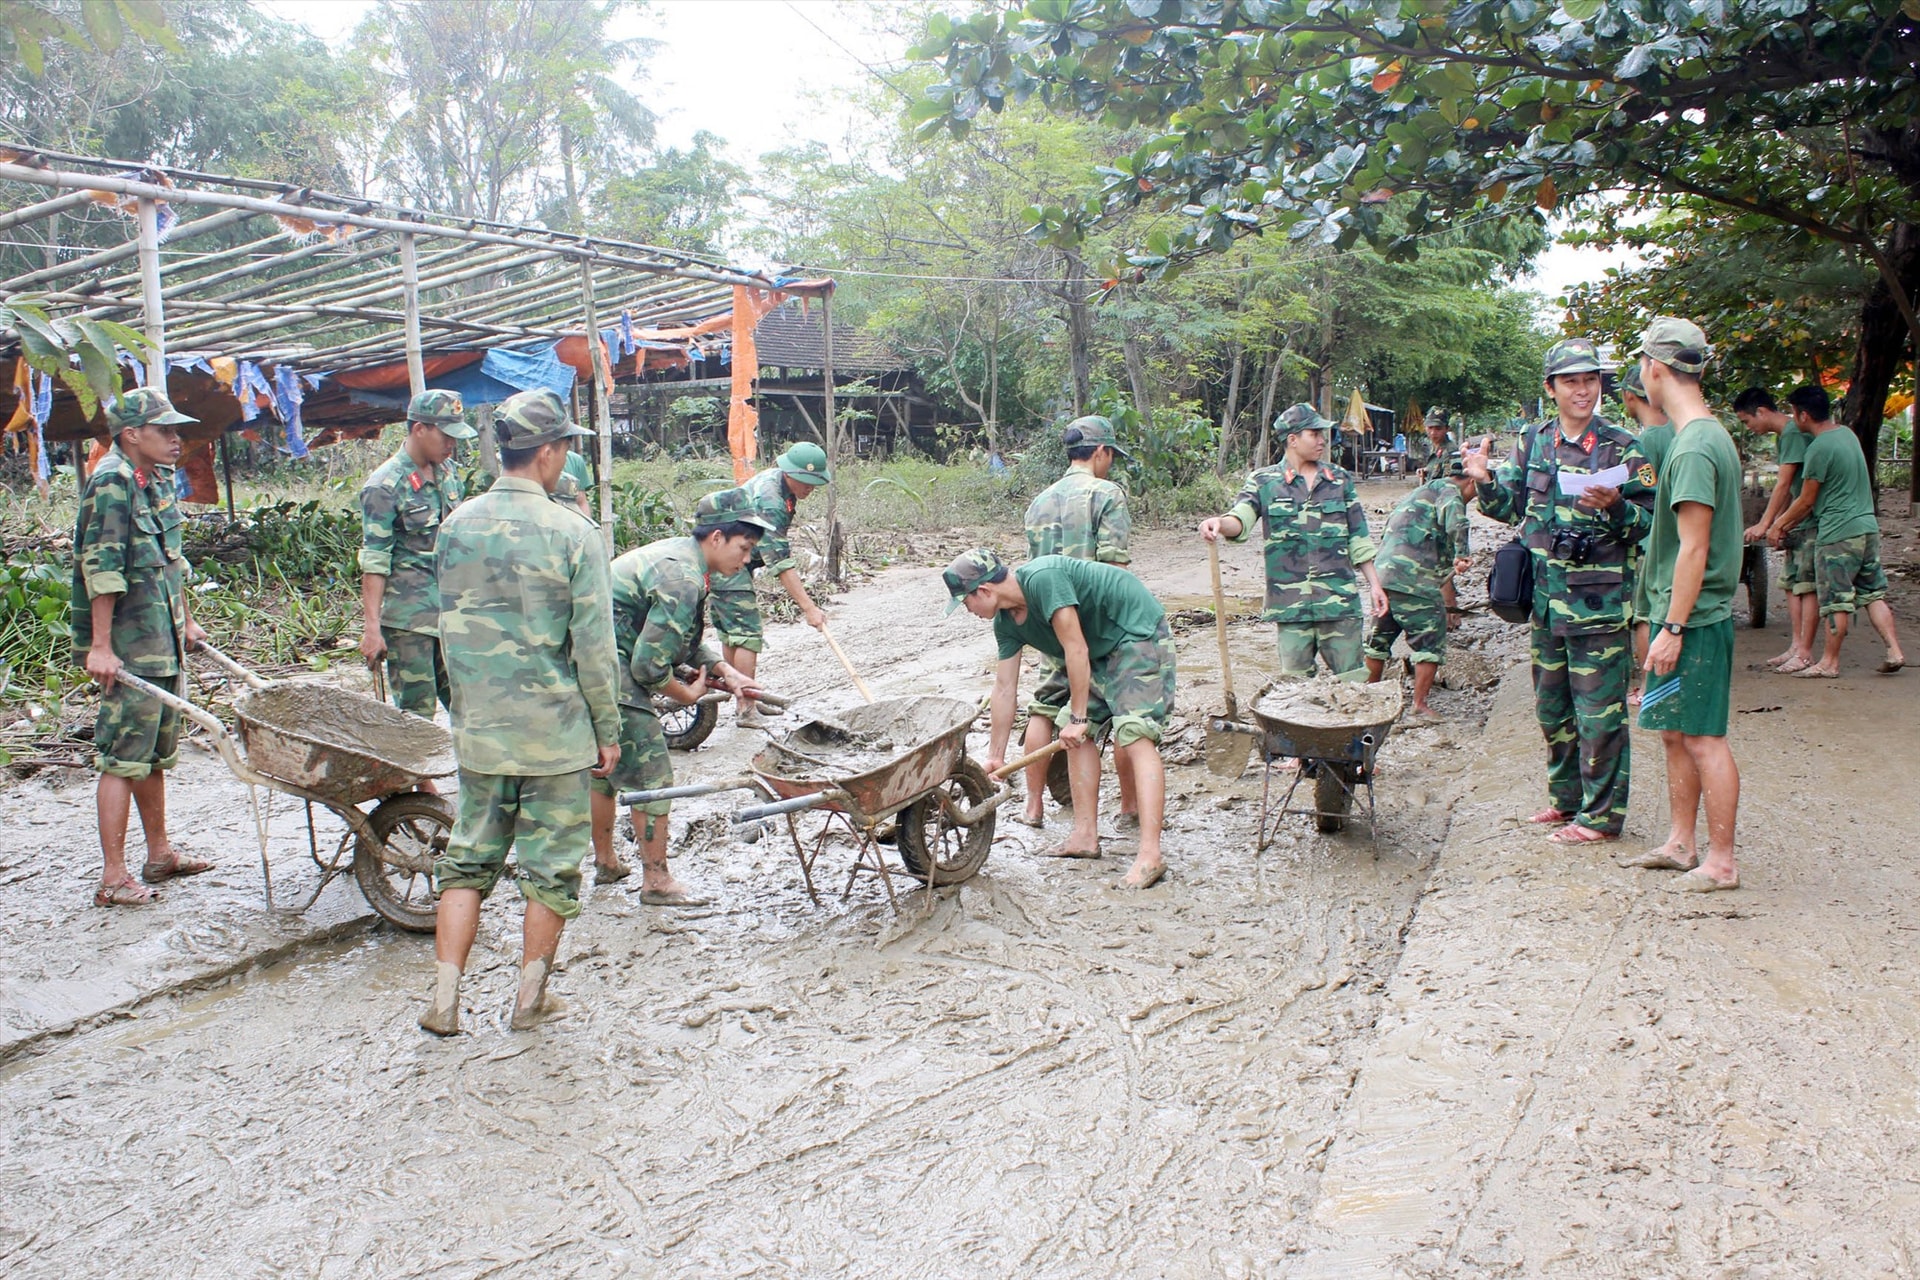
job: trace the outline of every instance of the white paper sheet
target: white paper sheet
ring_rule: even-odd
[[[1593,473],[1578,473],[1562,470],[1558,472],[1559,490],[1563,495],[1577,497],[1584,494],[1591,487],[1620,488],[1629,476],[1628,468],[1624,464]]]

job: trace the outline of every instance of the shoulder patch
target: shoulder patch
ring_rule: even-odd
[[[1636,474],[1637,481],[1644,486],[1651,488],[1656,487],[1657,477],[1654,467],[1649,463],[1642,463]]]

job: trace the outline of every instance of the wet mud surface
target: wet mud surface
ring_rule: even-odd
[[[822,906],[808,901],[783,825],[750,842],[726,822],[744,792],[675,803],[675,870],[715,905],[663,912],[620,887],[596,888],[560,946],[567,1016],[532,1035],[506,1030],[517,956],[518,898],[504,890],[487,906],[465,989],[463,1036],[441,1043],[413,1026],[430,984],[431,942],[381,927],[314,944],[240,978],[144,1000],[103,1024],[36,1043],[0,1070],[0,1265],[10,1275],[1568,1275],[1909,1275],[1916,1124],[1908,841],[1917,803],[1888,791],[1887,761],[1911,759],[1919,687],[1861,675],[1872,645],[1856,638],[1842,681],[1737,680],[1736,731],[1749,793],[1741,893],[1675,900],[1599,853],[1557,850],[1511,818],[1539,794],[1540,747],[1521,676],[1495,688],[1518,655],[1518,629],[1470,614],[1433,700],[1445,723],[1396,727],[1379,760],[1379,835],[1317,836],[1295,818],[1256,856],[1261,769],[1223,782],[1196,761],[1205,717],[1223,704],[1202,549],[1192,538],[1148,534],[1137,567],[1181,622],[1179,711],[1169,743],[1168,881],[1142,894],[1117,888],[1132,851],[1103,806],[1104,860],[1066,863],[1032,856],[1067,825],[1051,805],[1045,832],[1002,820],[982,874],[960,886],[888,899],[840,847],[821,860]],[[157,913],[82,911],[94,860],[90,781],[45,776],[0,796],[0,855],[13,917],[0,931],[9,966],[84,985],[104,971],[97,953],[260,915],[244,790],[198,754],[179,775],[173,821],[186,849],[236,842],[212,882],[173,886]],[[945,607],[933,566],[891,570],[832,607],[835,632],[878,698],[934,693],[975,703],[991,684],[990,629]],[[775,627],[761,669],[767,686],[843,719],[859,702],[818,635]],[[1273,666],[1272,628],[1257,622],[1258,553],[1237,547],[1226,559],[1236,683],[1244,700]],[[735,777],[766,741],[727,716],[707,748],[675,759],[679,782]],[[1656,745],[1642,742],[1631,834],[1650,835],[1664,812]],[[1862,746],[1860,723],[1884,719],[1897,696],[1902,727]],[[275,847],[292,881],[305,832]]]

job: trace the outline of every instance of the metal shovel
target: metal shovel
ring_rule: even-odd
[[[1237,778],[1245,771],[1252,742],[1248,728],[1237,723],[1237,699],[1234,692],[1217,540],[1209,541],[1208,547],[1217,641],[1224,688],[1225,717],[1209,717],[1203,751],[1210,772],[1222,777]]]

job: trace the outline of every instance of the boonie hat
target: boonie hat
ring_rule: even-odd
[[[1002,580],[1007,572],[1006,566],[995,552],[977,547],[954,558],[942,572],[942,578],[949,592],[950,598],[945,614],[950,614],[959,607],[964,597],[982,585]]]
[[[1311,404],[1300,401],[1277,416],[1272,425],[1273,434],[1283,440],[1295,432],[1309,430],[1328,432],[1336,425],[1330,420],[1320,415]]]
[[[1631,393],[1644,400],[1648,399],[1638,360],[1635,359],[1623,366],[1618,376],[1619,385],[1622,390]]]
[[[1130,451],[1118,443],[1114,425],[1109,418],[1099,415],[1088,415],[1074,419],[1062,432],[1069,448],[1082,445],[1109,447],[1122,456],[1133,457]],[[1077,438],[1072,434],[1078,431]]]
[[[694,510],[692,523],[695,528],[716,526],[736,522],[754,525],[765,531],[774,531],[775,527],[772,521],[755,509],[751,498],[744,489],[735,487],[707,494],[698,501]]]
[[[464,402],[459,392],[445,389],[427,389],[413,396],[408,404],[407,417],[408,422],[421,422],[439,427],[447,436],[457,439],[473,439],[478,433],[464,422]]]
[[[1691,321],[1679,317],[1657,316],[1642,334],[1640,344],[1631,354],[1638,356],[1643,355],[1680,372],[1699,374],[1713,353],[1703,330]]]
[[[791,446],[776,459],[776,466],[784,475],[804,484],[815,486],[827,483],[832,479],[826,453],[819,445],[809,442],[801,442]]]
[[[141,387],[127,391],[110,401],[105,410],[105,418],[111,432],[116,435],[125,430],[154,424],[171,425],[194,423],[199,419],[179,413],[159,389],[151,387]]]
[[[1589,338],[1575,338],[1561,341],[1548,349],[1543,362],[1544,378],[1550,378],[1564,374],[1603,371],[1597,348]]]
[[[562,399],[550,389],[517,392],[501,404],[495,419],[496,436],[500,447],[518,450],[528,449],[563,439],[592,436],[593,432],[572,423]]]

